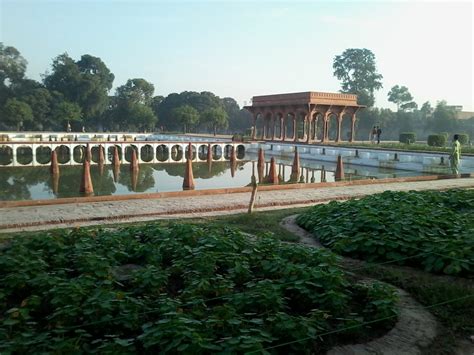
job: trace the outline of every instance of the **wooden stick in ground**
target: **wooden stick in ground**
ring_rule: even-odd
[[[250,215],[253,211],[254,205],[256,197],[257,189],[258,186],[257,181],[255,175],[252,175],[251,180],[252,190],[251,197],[249,205],[248,212]]]

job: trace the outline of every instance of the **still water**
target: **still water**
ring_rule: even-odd
[[[128,164],[121,164],[119,171],[114,171],[112,165],[105,165],[101,173],[98,165],[91,165],[91,174],[94,190],[94,195],[124,195],[128,194],[181,191],[185,168],[185,164],[175,163],[162,163],[158,164],[141,164],[137,173],[133,174]],[[30,200],[49,199],[81,196],[79,190],[82,171],[82,166],[60,166],[60,176],[51,176],[49,167],[0,167],[0,200]],[[207,163],[193,163],[193,171],[196,189],[211,189],[235,187],[242,187],[250,184],[253,170],[257,173],[256,164],[257,156],[246,154],[246,160],[237,162],[236,166],[232,169],[230,162],[215,162],[209,167]],[[335,164],[324,162],[302,160],[299,182],[311,182],[334,181]],[[402,177],[420,175],[420,173],[358,166],[345,165],[346,180],[374,178]],[[291,160],[276,159],[279,175],[285,182],[289,181],[291,173]],[[265,169],[268,171],[269,163]]]

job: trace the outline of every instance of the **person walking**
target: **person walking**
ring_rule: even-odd
[[[376,130],[377,140],[377,144],[380,144],[380,138],[382,131],[380,127],[378,125]]]
[[[453,140],[451,153],[449,158],[450,160],[451,169],[453,174],[457,175],[459,174],[459,170],[461,151],[461,145],[459,141],[459,136],[460,135],[456,134],[453,136]]]
[[[371,143],[374,143],[376,138],[377,131],[376,126],[373,126],[372,131],[371,129],[370,139]]]

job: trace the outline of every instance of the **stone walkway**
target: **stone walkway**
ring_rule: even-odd
[[[250,193],[230,193],[223,195],[214,195],[127,200],[102,202],[77,203],[54,205],[0,208],[0,232],[11,232],[94,225],[112,224],[135,221],[142,221],[158,219],[183,218],[197,217],[246,212],[250,197]],[[360,197],[389,190],[403,191],[436,189],[441,190],[453,188],[474,188],[474,178],[410,182],[330,187],[267,191],[258,191],[255,207],[255,211],[305,206],[335,200],[343,200],[355,197]]]

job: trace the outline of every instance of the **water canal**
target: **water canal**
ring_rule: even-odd
[[[133,173],[128,164],[122,164],[115,172],[112,165],[106,165],[101,168],[97,165],[91,165],[91,175],[95,196],[181,191],[185,168],[185,163],[175,163],[162,162],[157,164],[140,164],[138,172]],[[29,200],[50,199],[80,196],[79,189],[82,171],[82,165],[62,165],[58,176],[51,175],[49,165],[32,167],[25,166],[17,167],[0,167],[0,200],[6,201],[15,200]],[[193,163],[193,172],[196,190],[238,187],[250,185],[252,173],[256,170],[257,154],[245,152],[234,167],[229,161],[217,161],[209,165],[205,162]],[[418,172],[346,164],[345,169],[345,176],[347,180],[376,178],[404,177],[422,175]],[[335,163],[301,159],[299,182],[334,182]],[[280,179],[286,183],[290,180],[292,159],[277,157],[276,161]],[[265,173],[266,175],[270,164],[266,162]]]

